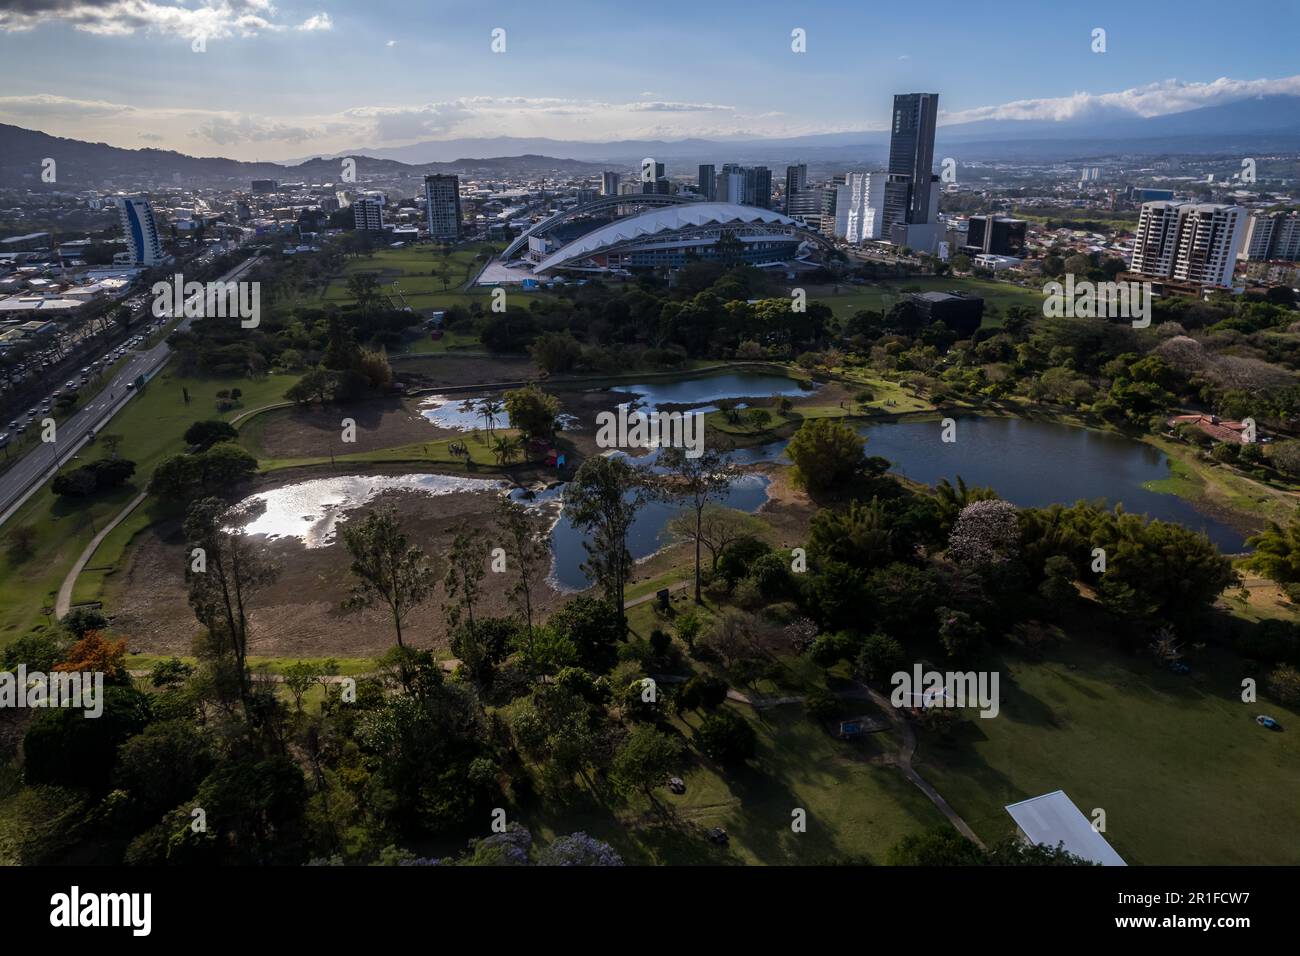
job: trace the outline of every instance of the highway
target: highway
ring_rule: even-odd
[[[171,356],[171,350],[165,339],[148,351],[128,353],[125,363],[101,391],[71,417],[57,425],[56,441],[37,445],[0,477],[0,527],[4,524],[32,495],[87,443],[93,433],[100,431],[136,394],[128,385],[142,375],[147,382],[163,367]],[[260,260],[255,256],[240,264],[218,280],[222,282],[236,281]],[[185,317],[172,331],[185,331],[194,319]],[[41,418],[37,418],[31,427],[39,429]]]

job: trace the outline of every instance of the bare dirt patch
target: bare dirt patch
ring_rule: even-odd
[[[301,458],[369,452],[426,441],[433,441],[458,436],[458,432],[436,426],[418,412],[418,399],[389,399],[338,406],[276,409],[263,413],[246,425],[243,432],[245,444],[261,457],[279,459]],[[356,422],[355,443],[342,444],[340,436],[344,417]]]
[[[270,541],[257,538],[281,570],[276,583],[257,594],[251,604],[252,634],[249,653],[256,656],[367,657],[380,655],[395,643],[392,621],[380,608],[357,612],[345,611],[340,607],[353,584],[347,551],[341,542],[310,550],[294,539]],[[160,654],[188,655],[199,630],[186,599],[184,541],[177,525],[154,525],[135,538],[119,580],[114,580],[108,600],[115,632],[129,636],[131,650]],[[429,496],[411,491],[385,494],[349,514],[350,520],[382,502],[396,505],[405,531],[437,561],[443,562],[459,523],[489,529],[497,496],[490,492]],[[415,647],[444,647],[448,635],[442,607],[447,597],[441,583],[428,601],[410,615],[403,628],[406,641]],[[507,581],[494,581],[489,573],[476,614],[495,615],[511,614]],[[565,597],[538,580],[533,602],[543,616],[563,602]]]

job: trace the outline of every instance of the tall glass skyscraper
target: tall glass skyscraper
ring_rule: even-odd
[[[886,226],[899,222],[923,224],[929,221],[930,200],[938,97],[936,93],[895,94],[894,100],[888,168],[892,182],[902,186],[906,177],[906,196],[898,195],[902,202],[886,204]]]

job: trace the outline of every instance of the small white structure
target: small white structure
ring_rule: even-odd
[[[1063,844],[1065,850],[1084,859],[1106,866],[1123,866],[1127,865],[1079,809],[1062,790],[1049,793],[1004,807],[1016,823],[1021,835],[1029,842],[1052,847]]]

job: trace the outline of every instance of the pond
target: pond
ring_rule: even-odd
[[[507,487],[507,483],[497,479],[482,479],[445,475],[414,474],[399,476],[345,476],[308,480],[287,485],[250,496],[240,503],[240,508],[247,508],[254,517],[243,526],[245,533],[252,535],[265,535],[269,541],[287,537],[299,539],[306,548],[326,547],[334,543],[337,525],[347,512],[364,506],[384,492],[403,491],[437,496],[467,492],[498,491]]]
[[[562,514],[558,514],[552,533],[553,564],[550,579],[553,586],[562,590],[581,590],[593,583],[581,566],[588,558],[583,543],[587,538]],[[665,533],[668,522],[686,507],[686,502],[665,502],[652,500],[641,507],[629,531],[628,550],[634,560],[645,559],[672,542]],[[726,494],[715,500],[718,504],[748,512],[756,511],[767,499],[768,477],[758,474],[743,474],[733,480]],[[633,460],[639,465],[652,465],[658,453],[657,449]]]
[[[1155,447],[1115,434],[1061,424],[1008,418],[964,417],[956,420],[955,443],[941,442],[941,422],[890,422],[864,426],[860,431],[867,439],[867,453],[890,459],[897,474],[933,486],[944,478],[955,484],[959,474],[967,485],[991,486],[1005,499],[1025,508],[1103,499],[1111,504],[1122,503],[1127,511],[1177,523],[1206,534],[1225,554],[1244,551],[1244,534],[1201,513],[1182,498],[1144,488],[1143,483],[1170,477],[1169,459]]]

